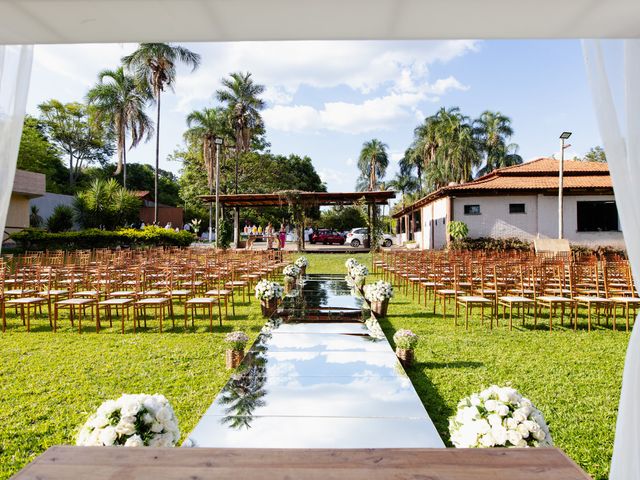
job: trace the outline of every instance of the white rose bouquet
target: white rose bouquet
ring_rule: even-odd
[[[168,400],[162,395],[152,395],[142,394],[130,395],[124,394],[118,400],[106,400],[87,421],[80,431],[78,435],[76,444],[82,446],[115,446],[138,447],[144,446],[157,447],[170,447],[175,446],[180,437],[177,418]]]
[[[301,272],[301,268],[295,264],[290,264],[286,266],[285,266],[283,270],[283,275],[287,277],[295,278],[299,276]]]
[[[349,273],[353,278],[362,278],[366,277],[369,273],[368,269],[365,265],[358,263],[355,265],[350,268]]]
[[[382,280],[376,281],[376,283],[364,286],[364,295],[367,300],[371,302],[381,302],[389,299],[393,297],[393,288],[391,284]]]
[[[240,351],[245,349],[246,345],[250,338],[243,332],[239,331],[229,332],[225,337],[225,342],[228,343],[231,349]]]
[[[308,261],[306,257],[302,256],[295,260],[294,264],[301,269],[304,268],[306,268],[308,265]]]
[[[394,342],[398,348],[406,350],[412,350],[417,346],[419,339],[418,335],[407,329],[400,329],[394,334],[393,338]]]
[[[268,300],[282,298],[284,295],[284,289],[279,283],[266,280],[262,280],[256,284],[255,289],[255,297],[260,300]]]
[[[346,267],[348,271],[350,271],[352,267],[358,264],[359,262],[354,258],[349,258],[345,263],[345,267]]]
[[[494,385],[479,393],[475,393],[461,400],[458,404],[457,414],[449,419],[449,428],[452,443],[459,448],[518,447],[547,447],[553,445],[549,429],[541,412],[534,406],[530,400],[524,397],[516,390],[510,387],[501,387]]]

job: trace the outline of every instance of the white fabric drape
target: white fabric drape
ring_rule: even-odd
[[[30,80],[33,52],[33,46],[0,46],[0,243],[3,237],[14,178],[17,158],[22,130]]]
[[[600,130],[606,153],[614,187],[619,215],[636,286],[640,275],[640,40],[628,40],[605,44],[597,40],[583,40],[583,51]],[[621,480],[640,479],[640,337],[639,328],[634,327],[627,350],[610,475],[610,480]],[[624,62],[620,65],[615,65],[620,59],[619,52]],[[605,65],[605,56],[612,63]],[[616,88],[612,90],[612,80]]]

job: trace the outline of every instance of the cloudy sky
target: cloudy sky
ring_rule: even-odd
[[[525,161],[559,152],[559,134],[564,130],[574,131],[568,156],[581,155],[600,142],[585,73],[579,41],[458,41],[354,42],[261,42],[184,44],[202,55],[202,66],[193,73],[180,69],[174,93],[168,92],[163,98],[161,149],[161,167],[179,173],[180,165],[165,158],[182,143],[186,115],[192,110],[214,105],[221,78],[234,71],[251,71],[257,82],[266,86],[264,118],[272,153],[309,155],[331,191],[348,191],[353,189],[357,175],[356,162],[362,143],[376,137],[388,145],[392,160],[387,179],[397,171],[397,161],[411,141],[414,127],[441,107],[459,106],[465,114],[474,117],[486,109],[497,110],[511,117],[515,131],[513,139]],[[135,49],[135,44],[104,44],[100,45],[36,46],[28,108],[28,113],[37,114],[38,103],[51,98],[67,101],[82,101],[100,69],[117,67],[121,57]],[[154,163],[153,141],[129,153],[128,162]]]

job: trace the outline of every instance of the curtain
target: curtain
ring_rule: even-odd
[[[640,190],[640,110],[640,40],[608,41],[584,40],[582,45],[589,80],[601,135],[606,153],[617,201],[617,206],[635,283],[640,279]],[[640,479],[640,333],[636,323],[633,329],[627,350],[610,475],[611,480]]]
[[[30,80],[33,52],[33,46],[0,46],[0,233],[3,238],[5,228],[8,209],[11,196],[24,117]]]

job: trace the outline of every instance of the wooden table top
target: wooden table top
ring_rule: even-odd
[[[585,480],[591,478],[560,450],[554,448],[522,449],[361,449],[350,450],[316,449],[276,449],[146,448],[57,446],[49,449],[12,478],[17,480],[146,479],[162,480],[249,479],[272,480],[278,479],[341,480],[382,480],[395,479],[450,480]]]

